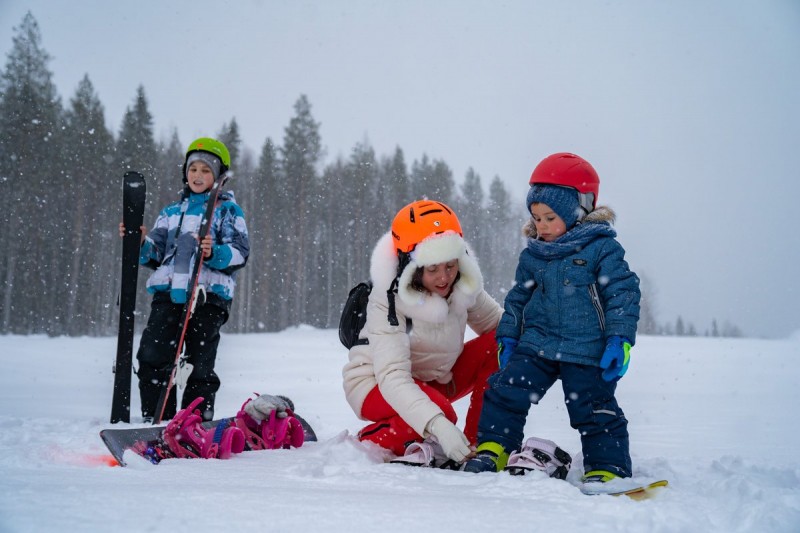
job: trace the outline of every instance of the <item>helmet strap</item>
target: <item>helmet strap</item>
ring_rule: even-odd
[[[582,193],[578,193],[579,204],[582,209],[585,213],[579,217],[579,221],[583,219],[585,215],[591,213],[593,210],[593,205],[595,201],[595,197],[594,193]]]

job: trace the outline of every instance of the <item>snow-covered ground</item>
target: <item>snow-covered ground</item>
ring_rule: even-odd
[[[632,353],[631,369],[618,387],[620,403],[628,416],[635,475],[642,478],[668,478],[671,484],[657,498],[642,502],[606,496],[583,496],[573,484],[536,475],[469,474],[384,464],[379,450],[358,444],[352,435],[362,426],[344,400],[339,372],[347,356],[334,331],[302,327],[275,334],[223,335],[217,366],[223,382],[217,403],[217,415],[233,414],[252,392],[282,393],[293,397],[298,411],[313,424],[321,441],[293,450],[246,452],[227,461],[169,460],[155,467],[134,456],[129,468],[109,467],[101,461],[107,454],[97,432],[109,425],[115,338],[0,337],[0,532],[56,531],[275,531],[397,532],[428,531],[443,533],[526,531],[721,531],[800,532],[800,336],[777,340],[642,337]],[[569,426],[559,385],[530,414],[525,434],[550,438],[575,455],[579,452],[579,437]],[[139,399],[134,389],[133,412],[138,415]],[[581,473],[574,467],[568,482]]]

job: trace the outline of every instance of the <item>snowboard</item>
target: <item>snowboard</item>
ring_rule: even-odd
[[[158,443],[165,426],[149,426],[140,428],[118,429],[105,429],[100,432],[100,436],[106,446],[120,466],[126,466],[123,456],[126,450],[131,450],[143,457],[148,458],[138,451],[148,447],[147,445]],[[307,421],[295,413],[293,415],[300,423],[303,429],[305,442],[314,442],[318,439],[313,429]],[[234,418],[225,418],[202,423],[206,429],[212,429],[223,422],[229,425],[233,423]],[[142,443],[146,446],[136,446]],[[245,452],[249,449],[246,445]]]
[[[146,186],[144,178],[140,173],[130,171],[123,176],[123,208],[122,219],[125,231],[122,241],[122,261],[119,306],[119,324],[117,350],[114,368],[114,385],[110,423],[130,422],[130,407],[133,341],[134,335],[134,319],[141,238],[141,229],[145,207],[146,193]]]
[[[668,486],[668,480],[660,480],[648,484],[632,487],[627,489],[614,492],[585,492],[582,490],[583,493],[589,495],[608,495],[617,497],[621,496],[625,496],[635,500],[644,500],[652,498],[658,494],[660,488]]]

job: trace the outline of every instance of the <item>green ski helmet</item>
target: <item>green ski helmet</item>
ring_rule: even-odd
[[[214,176],[216,180],[230,169],[230,155],[226,146],[220,141],[216,139],[208,137],[203,137],[197,139],[190,144],[187,150],[185,160],[182,168],[183,172],[183,182],[187,183],[186,175],[190,154],[198,152],[204,152],[216,157],[220,161],[221,165],[219,169],[219,174]]]

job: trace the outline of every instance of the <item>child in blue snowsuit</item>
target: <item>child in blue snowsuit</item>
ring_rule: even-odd
[[[549,156],[535,168],[526,204],[533,217],[524,227],[529,241],[520,256],[514,286],[505,298],[504,313],[496,331],[499,349],[500,370],[490,378],[479,423],[477,455],[466,464],[465,471],[502,471],[510,452],[521,449],[525,422],[531,403],[536,405],[557,379],[561,379],[571,426],[580,432],[586,482],[604,482],[616,477],[630,477],[632,471],[626,418],[614,395],[617,381],[628,369],[630,347],[634,344],[639,313],[640,294],[638,277],[627,267],[622,246],[615,240],[616,232],[611,226],[616,216],[608,207],[595,208],[600,179],[589,163],[574,154],[560,153]]]
[[[184,340],[187,362],[192,366],[182,398],[182,409],[199,397],[204,397],[199,409],[205,420],[212,420],[214,412],[215,396],[221,382],[214,369],[221,328],[228,319],[234,293],[236,272],[246,265],[250,246],[244,216],[232,193],[220,191],[208,235],[198,244],[197,237],[212,185],[230,168],[230,155],[224,144],[212,138],[200,138],[190,144],[183,167],[184,190],[180,200],[162,208],[151,231],[142,228],[143,241],[140,253],[140,264],[155,270],[147,280],[147,289],[153,296],[149,318],[141,339],[137,356],[142,415],[146,422],[153,419],[161,391],[164,387],[176,355],[176,339],[181,327],[180,318],[190,290],[190,275],[194,261],[202,260],[197,286],[204,289],[205,297],[199,299],[188,325]],[[176,387],[172,387],[162,418],[167,421],[176,415]],[[121,235],[124,229],[120,224]]]

